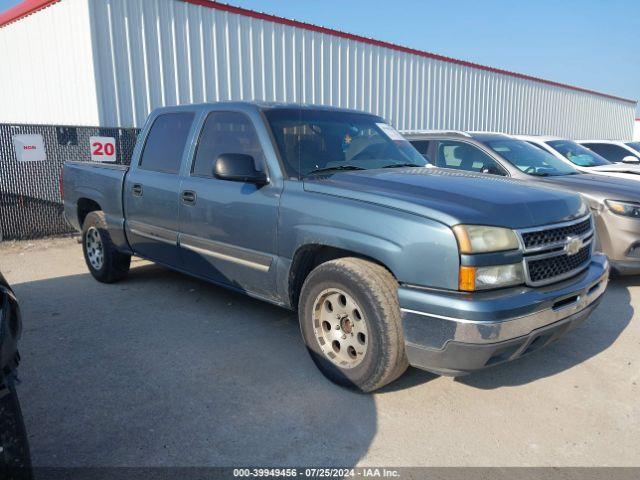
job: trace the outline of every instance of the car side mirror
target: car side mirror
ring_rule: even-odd
[[[255,167],[254,157],[244,154],[226,153],[218,156],[214,165],[214,176],[219,179],[231,181],[252,183],[260,186],[268,183],[267,177],[265,173],[257,170]]]
[[[640,160],[636,157],[632,155],[627,155],[629,156],[625,156],[622,160],[622,163],[635,164],[636,164],[640,163]]]

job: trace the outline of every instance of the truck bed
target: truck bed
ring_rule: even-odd
[[[64,194],[64,208],[65,216],[70,224],[79,231],[82,227],[81,222],[83,215],[83,206],[91,202],[97,203],[105,214],[109,229],[123,232],[123,223],[124,219],[122,194],[124,179],[129,167],[124,165],[105,164],[86,162],[69,161],[64,164],[62,179],[62,187]]]

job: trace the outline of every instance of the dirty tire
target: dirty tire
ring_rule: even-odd
[[[126,276],[130,267],[131,256],[120,252],[114,246],[107,228],[104,211],[93,211],[88,214],[84,221],[82,231],[82,245],[85,261],[93,277],[97,280],[104,283],[111,283],[120,280]],[[102,260],[100,266],[97,267],[92,264],[87,246],[87,235],[91,234],[95,235],[96,230],[102,245]]]
[[[347,257],[326,262],[315,268],[306,279],[303,285],[298,306],[300,323],[302,335],[312,359],[325,376],[334,383],[366,392],[370,392],[380,388],[398,378],[409,367],[405,351],[397,291],[398,285],[391,273],[382,266],[359,258]],[[322,297],[322,293],[333,288],[343,291],[354,299],[363,312],[367,330],[368,342],[366,350],[360,363],[350,368],[344,368],[334,363],[321,349],[314,327],[314,307],[317,299]]]

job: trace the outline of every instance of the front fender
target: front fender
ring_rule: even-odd
[[[399,282],[436,288],[457,289],[459,262],[457,243],[451,229],[446,225],[411,213],[349,199],[305,192],[283,195],[279,227],[279,254],[289,265],[299,249],[311,245],[320,245],[338,248],[371,258],[387,267]]]

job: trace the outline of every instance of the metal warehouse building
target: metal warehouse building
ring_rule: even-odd
[[[90,125],[116,127],[140,127],[149,111],[157,106],[209,101],[257,99],[334,105],[371,111],[385,117],[399,129],[460,129],[618,139],[632,138],[636,101],[445,57],[321,27],[203,0],[27,0],[0,16],[0,48],[2,63],[0,91],[0,122]]]

